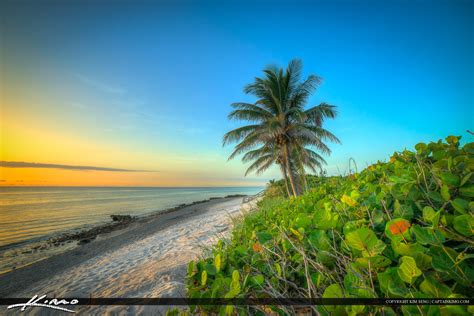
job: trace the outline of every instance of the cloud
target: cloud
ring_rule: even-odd
[[[121,88],[112,86],[102,82],[96,80],[85,76],[81,74],[75,74],[76,79],[77,78],[84,83],[100,90],[107,93],[116,94],[123,94],[127,92],[126,90]]]
[[[37,163],[31,162],[22,162],[4,161],[0,161],[0,167],[17,168],[49,168],[60,169],[73,170],[94,171],[98,171],[121,172],[156,172],[154,171],[146,170],[142,170],[124,169],[103,167],[89,166],[66,165],[58,164]]]

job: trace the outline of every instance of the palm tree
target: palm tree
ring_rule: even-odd
[[[339,142],[338,138],[322,127],[325,118],[335,118],[337,114],[334,106],[323,103],[305,110],[305,106],[309,97],[320,84],[321,78],[315,75],[308,76],[305,80],[301,81],[302,64],[300,60],[292,60],[285,70],[272,66],[265,68],[263,77],[256,77],[254,82],[244,87],[244,93],[254,95],[258,100],[254,103],[235,103],[231,105],[234,109],[227,117],[232,120],[245,120],[252,123],[227,132],[224,136],[223,144],[238,142],[228,160],[245,153],[241,160],[245,162],[254,161],[247,170],[246,175],[251,172],[262,173],[274,164],[279,165],[283,177],[288,186],[289,179],[292,194],[296,196],[302,193],[301,184],[298,175],[304,177],[305,168],[315,171],[325,164],[325,159],[315,151],[325,154],[330,154],[330,150],[325,141]]]

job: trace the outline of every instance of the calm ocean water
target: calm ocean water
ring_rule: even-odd
[[[110,214],[116,214],[145,215],[157,211],[169,208],[184,203],[207,199],[211,197],[221,197],[232,194],[254,194],[260,192],[264,187],[180,188],[146,188],[76,187],[0,187],[0,248],[11,245],[41,239],[56,233],[82,228],[111,221]]]

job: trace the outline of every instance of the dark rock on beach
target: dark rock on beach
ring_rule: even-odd
[[[132,216],[130,215],[110,215],[110,216],[114,222],[128,222],[133,220]]]

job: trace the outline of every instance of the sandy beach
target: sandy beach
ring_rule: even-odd
[[[230,232],[233,218],[237,218],[250,203],[243,203],[243,197],[213,199],[203,203],[186,206],[170,213],[153,216],[133,223],[124,229],[101,235],[91,242],[72,250],[0,276],[0,297],[31,297],[36,294],[51,297],[180,297],[185,296],[184,280],[187,263],[199,257],[205,249]],[[96,307],[75,306],[74,310],[87,313],[120,312],[134,313],[141,312],[157,313],[167,309],[163,306],[118,306]],[[36,312],[43,312],[43,309],[36,309]]]

